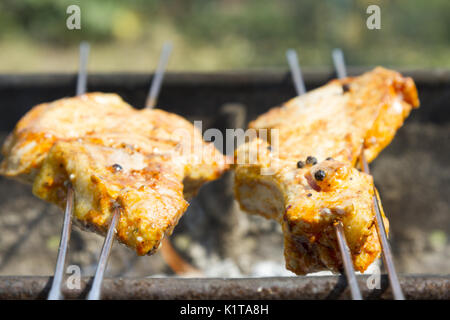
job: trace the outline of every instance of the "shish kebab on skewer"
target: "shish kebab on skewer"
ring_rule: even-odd
[[[392,254],[382,216],[382,212],[381,201],[379,197],[378,192],[374,186],[373,204],[375,211],[375,218],[378,236],[379,236],[383,259],[386,271],[387,271],[388,275],[394,298],[397,300],[403,300],[405,299],[398,277],[394,263]],[[346,78],[347,76],[346,68],[343,51],[338,48],[332,50],[333,63],[335,67],[336,73],[338,78]],[[370,175],[370,170],[364,154],[364,149],[362,149],[359,159],[360,170]]]
[[[113,215],[106,234],[95,273],[92,284],[87,296],[87,300],[99,300],[101,296],[102,282],[107,268],[108,262],[116,232],[116,228],[121,212],[120,205],[116,205],[113,211]],[[156,104],[157,98],[160,90],[165,69],[172,49],[172,44],[169,42],[165,42],[163,46],[158,65],[150,87],[146,102],[146,108],[153,108]],[[168,239],[164,237],[160,245],[160,247],[163,243],[167,243],[162,249],[163,257],[165,258],[164,250],[170,249],[170,244]]]
[[[66,206],[64,214],[63,224],[54,276],[48,296],[48,300],[58,300],[64,298],[61,290],[65,263],[71,231],[74,198],[74,191],[71,184],[67,182],[67,186]],[[120,208],[116,207],[113,214],[103,245],[92,285],[87,297],[89,300],[99,299],[101,294],[101,285],[111,250],[115,234],[116,225],[120,215]],[[146,103],[146,108],[152,108],[155,106],[160,89],[164,73],[172,47],[171,42],[166,42],[163,47],[159,63],[154,76]],[[162,255],[171,268],[178,273],[191,272],[199,272],[183,260],[170,245],[170,241],[166,238],[163,239]],[[83,41],[80,45],[80,58],[76,92],[77,96],[86,93],[87,81],[87,63],[89,51],[89,44]]]
[[[220,176],[227,168],[224,156],[210,143],[204,142],[201,134],[190,122],[179,116],[159,109],[135,109],[125,102],[117,94],[99,93],[88,93],[77,97],[61,99],[34,107],[21,119],[5,142],[3,149],[4,159],[0,167],[1,174],[33,185],[33,193],[43,199],[65,208],[68,182],[72,185],[75,194],[74,211],[75,223],[83,228],[103,234],[107,231],[116,208],[120,208],[121,213],[116,229],[116,236],[119,241],[134,249],[140,255],[151,254],[158,248],[164,235],[170,234],[189,204],[186,200],[194,196],[201,185]]]
[[[341,221],[336,221],[333,225],[336,235],[339,251],[342,258],[343,270],[342,270],[346,277],[350,289],[351,295],[353,300],[363,300],[362,295],[356,278],[351,255],[345,235],[343,225]],[[304,83],[302,74],[296,51],[290,48],[286,53],[286,55],[297,92],[298,95],[300,96],[306,92],[306,88]]]
[[[242,210],[276,220],[282,225],[285,238],[285,256],[287,268],[297,274],[303,274],[324,270],[338,271],[343,267],[333,226],[336,221],[342,222],[355,269],[362,272],[380,255],[381,249],[376,229],[373,202],[374,189],[372,177],[354,168],[362,151],[369,163],[390,143],[396,132],[412,109],[418,107],[419,103],[416,87],[412,79],[403,77],[397,72],[378,67],[358,77],[333,80],[326,85],[289,101],[280,107],[271,109],[249,124],[249,128],[268,130],[268,141],[258,138],[240,146],[236,153],[235,178],[235,193]],[[261,169],[270,169],[274,174],[262,174]],[[250,155],[256,155],[256,161],[246,161]],[[277,136],[271,136],[272,129],[277,129]],[[388,220],[382,215],[388,230]]]
[[[91,137],[88,138],[83,137],[81,138],[76,138],[80,140],[77,142],[86,142],[91,143],[95,145],[99,144],[98,143],[95,139],[99,139],[93,135],[95,142],[93,141],[88,140],[93,138],[92,137],[89,132],[87,135],[89,136]],[[35,166],[33,170],[33,165],[32,167],[28,173],[20,174],[20,173],[18,174],[19,178],[23,178],[30,174],[32,175],[31,171],[36,170],[36,168]],[[17,152],[25,151],[26,154],[29,151],[23,149],[19,146],[20,147],[16,150],[20,150]],[[410,103],[412,100],[408,102],[409,101],[405,100],[406,103]],[[29,146],[30,148],[34,148],[36,146]],[[4,169],[3,164],[2,166],[2,172]],[[109,148],[112,146],[108,145],[106,146]],[[63,140],[67,140],[67,138],[63,138]],[[313,162],[314,159],[308,162]],[[415,99],[417,100],[417,93]],[[97,100],[98,97],[93,100]],[[70,140],[74,138],[68,138]],[[402,123],[403,119],[403,117],[401,121]],[[20,140],[18,137],[17,140]],[[404,89],[400,89],[400,91],[402,90]],[[395,127],[394,131],[395,133],[395,129],[396,129]],[[115,171],[116,171],[115,167],[114,170]],[[121,171],[120,169],[117,171]],[[52,135],[53,133],[49,134]],[[15,140],[12,138],[11,138],[11,139]],[[114,148],[114,146],[111,147]],[[409,109],[408,112],[409,114]],[[32,122],[34,121],[29,121]],[[100,145],[102,144],[101,142]],[[411,91],[410,89],[409,91]],[[102,100],[101,98],[100,100]],[[415,88],[414,89],[415,91]],[[417,102],[418,104],[418,101]],[[405,116],[406,118],[406,115]],[[38,117],[39,119],[39,116]],[[26,128],[26,125],[25,126]],[[14,161],[13,162],[14,164]],[[13,166],[14,168],[14,165]],[[70,179],[70,176],[69,177]]]
[[[71,234],[73,210],[74,194],[73,189],[70,183],[67,183],[67,189],[66,204],[64,214],[60,240],[58,251],[56,264],[53,279],[47,298],[49,300],[59,300],[63,298],[63,295],[61,290],[64,274],[65,263],[68,252],[69,243]],[[86,93],[87,87],[87,68],[90,46],[87,42],[81,42],[79,49],[79,66],[76,87],[76,95],[78,96]]]

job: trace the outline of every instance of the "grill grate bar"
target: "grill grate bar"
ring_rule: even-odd
[[[178,277],[150,278],[113,278],[105,277],[103,282],[102,299],[141,299],[156,300],[167,299],[190,300],[223,299],[252,300],[261,299],[265,300],[280,299],[330,299],[334,300],[351,299],[351,294],[346,283],[341,276],[313,276],[242,278],[182,278]],[[410,300],[450,300],[450,275],[400,275],[400,279],[405,296]],[[0,299],[44,299],[49,289],[49,283],[53,278],[45,276],[0,276]],[[370,279],[371,275],[356,275],[363,295],[367,300],[386,299],[391,299],[392,292],[387,275],[381,275],[380,289],[370,289],[365,285]],[[63,288],[63,292],[66,299],[83,299],[92,277],[82,277],[80,283],[80,287],[75,289]]]

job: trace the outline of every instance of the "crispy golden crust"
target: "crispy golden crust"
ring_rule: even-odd
[[[338,250],[333,223],[337,220],[343,221],[346,238],[350,248],[356,270],[363,271],[379,256],[380,248],[374,226],[374,213],[372,208],[373,184],[372,177],[355,169],[351,164],[334,160],[325,160],[315,165],[308,165],[299,169],[294,161],[273,158],[264,141],[257,139],[237,149],[237,154],[252,152],[258,156],[255,164],[238,164],[235,169],[235,193],[242,210],[276,220],[282,225],[285,236],[285,254],[287,268],[299,275],[322,270],[338,271],[342,266],[340,256],[335,254]],[[319,182],[314,175],[321,170],[327,175]],[[271,174],[260,174],[271,169]]]
[[[119,205],[122,213],[117,229],[117,236],[120,241],[133,248],[141,255],[154,252],[165,233],[169,235],[188,205],[185,199],[193,196],[204,182],[218,178],[226,168],[224,156],[211,145],[203,141],[200,133],[185,118],[160,110],[135,110],[114,94],[91,93],[79,97],[63,99],[50,103],[36,106],[21,119],[5,144],[3,150],[5,157],[0,169],[1,174],[28,182],[33,182],[33,192],[40,198],[64,207],[66,198],[66,182],[71,181],[75,191],[74,214],[79,224],[100,233],[105,233],[109,225],[114,207]]]
[[[33,193],[44,200],[54,203],[64,209],[66,193],[66,184],[69,178],[75,192],[75,199],[74,216],[86,227],[95,229],[98,233],[105,233],[109,225],[113,210],[117,204],[121,209],[121,215],[117,228],[117,238],[122,242],[135,249],[139,255],[145,254],[156,249],[165,234],[170,234],[172,229],[186,209],[188,205],[183,196],[182,173],[184,169],[180,166],[176,167],[169,159],[162,157],[145,157],[140,152],[113,148],[81,142],[55,142],[35,179],[33,187]],[[116,170],[118,163],[122,167]]]
[[[292,99],[282,106],[269,111],[250,123],[249,127],[256,129],[278,129],[280,137],[279,153],[282,159],[303,159],[313,154],[320,162],[328,157],[355,164],[360,154],[363,141],[366,160],[371,161],[377,156],[379,152],[391,142],[398,128],[402,126],[404,120],[409,114],[412,108],[418,107],[419,103],[416,89],[412,79],[403,77],[397,72],[379,67],[358,77],[334,80],[324,86],[312,91],[305,95]]]
[[[371,162],[392,139],[412,108],[418,106],[417,94],[413,81],[395,72],[380,67],[359,77],[336,80],[303,96],[292,99],[282,107],[272,109],[251,123],[250,127],[256,129],[277,129],[278,144],[275,144],[275,133],[269,131],[269,139],[272,143],[272,152],[268,151],[265,141],[257,139],[240,147],[236,153],[236,160],[245,159],[245,155],[257,154],[257,161],[237,164],[235,168],[235,194],[243,210],[277,220],[281,223],[285,237],[285,255],[287,268],[299,275],[322,270],[338,271],[342,266],[333,225],[337,219],[342,221],[346,238],[351,251],[355,269],[362,272],[378,257],[381,251],[375,227],[375,215],[373,205],[374,187],[372,177],[355,169],[354,166],[363,148],[367,159]],[[305,161],[308,156],[316,157],[318,164],[297,168],[297,161]],[[387,227],[388,222],[382,213]],[[319,170],[322,175],[315,176]]]
[[[203,142],[201,134],[185,119],[177,115],[169,113],[159,109],[150,109],[136,110],[126,103],[116,94],[90,93],[77,97],[61,99],[50,103],[44,103],[33,108],[19,121],[14,130],[7,139],[3,147],[2,152],[5,158],[0,167],[0,174],[25,181],[32,182],[48,152],[55,142],[60,140],[69,141],[81,138],[87,139],[91,142],[116,148],[130,148],[146,154],[183,155],[187,178],[211,180],[217,178],[224,169],[224,158],[211,144]],[[202,161],[193,161],[194,157]]]

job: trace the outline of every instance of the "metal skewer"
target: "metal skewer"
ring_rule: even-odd
[[[339,48],[336,48],[332,50],[332,57],[337,76],[337,78],[341,79],[347,77],[346,67],[344,57],[343,51]]]
[[[353,300],[362,300],[362,296],[358,285],[353,264],[351,257],[350,250],[347,243],[342,222],[339,221],[334,224],[334,226],[340,250],[346,277],[347,278]],[[291,49],[286,52],[286,53],[297,92],[298,95],[301,95],[306,92],[304,83],[303,79],[301,75],[300,67],[295,50]]]
[[[343,261],[344,268],[346,276],[347,277],[353,300],[362,300],[362,296],[356,278],[350,251],[346,240],[342,222],[340,220],[334,224],[338,243],[342,257]]]
[[[62,230],[61,235],[56,266],[52,284],[50,291],[49,290],[48,300],[59,300],[63,298],[61,290],[61,286],[63,278],[64,271],[65,261],[67,254],[68,245],[70,238],[72,221],[74,194],[73,188],[70,184],[67,188],[67,198]]]
[[[84,94],[87,90],[87,67],[88,59],[90,48],[89,44],[86,42],[81,42],[79,50],[80,50],[79,65],[78,75],[77,80],[77,86],[76,95],[78,96]]]
[[[382,249],[382,255],[385,267],[387,271],[389,279],[393,294],[395,300],[405,300],[405,298],[400,285],[398,277],[393,260],[393,256],[388,240],[384,223],[381,212],[381,207],[379,202],[378,193],[374,186],[373,204],[375,211],[376,223],[376,227]],[[361,167],[365,173],[370,174],[370,170],[362,150],[360,158],[361,163]]]
[[[164,42],[158,65],[153,78],[146,101],[146,108],[150,109],[155,108],[157,101],[164,75],[173,46],[171,42]],[[163,237],[161,252],[164,259],[171,269],[178,274],[201,274],[200,270],[197,269],[184,260],[176,251],[172,246],[168,237]]]
[[[306,93],[306,90],[298,58],[296,51],[294,49],[290,49],[286,51],[286,57],[288,61],[296,90],[297,94],[300,95]]]
[[[378,196],[378,192],[374,186],[373,206],[375,211],[376,225],[377,232],[379,236],[384,264],[386,268],[393,293],[393,295],[395,300],[405,300],[398,278],[398,277],[393,260],[391,249],[389,244],[383,219],[381,213],[381,207]],[[346,77],[346,68],[343,53],[341,49],[334,49],[332,53],[333,61],[338,77],[340,78]],[[362,171],[370,175],[370,170],[364,154],[364,148],[361,148],[360,164]]]
[[[113,216],[106,236],[103,245],[99,260],[93,281],[91,288],[87,296],[87,300],[99,300],[101,295],[101,287],[104,276],[111,251],[112,246],[116,231],[116,227],[120,217],[120,207],[116,206],[114,210]]]
[[[118,221],[120,217],[120,208],[116,207],[106,236],[103,245],[101,253],[92,285],[87,297],[88,300],[99,300],[101,297],[101,288],[112,246]],[[166,65],[172,49],[172,45],[170,42],[166,42],[163,47],[158,66],[153,79],[146,102],[146,108],[153,108],[156,104],[163,78]]]
[[[68,183],[67,190],[67,198],[62,230],[54,276],[51,288],[48,296],[48,300],[59,300],[63,298],[61,288],[63,278],[65,262],[66,259],[71,232],[72,218],[73,213],[74,193],[72,186]],[[87,64],[89,52],[89,44],[83,41],[80,45],[79,68],[77,80],[76,94],[79,95],[86,93],[87,81]]]
[[[154,76],[152,83],[150,87],[145,107],[152,109],[156,104],[157,100],[160,90],[165,70],[173,47],[171,42],[165,42],[163,46],[158,65],[156,70]]]

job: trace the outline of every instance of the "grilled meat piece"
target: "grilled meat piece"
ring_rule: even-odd
[[[418,107],[417,93],[412,79],[403,77],[396,72],[381,68],[377,68],[359,77],[334,80],[320,88],[293,99],[281,107],[273,109],[251,122],[249,127],[255,129],[268,129],[269,148],[263,139],[258,138],[239,147],[236,153],[235,178],[235,193],[242,209],[280,222],[285,236],[285,255],[287,268],[299,275],[322,270],[340,271],[342,265],[333,225],[337,220],[341,219],[356,271],[363,272],[379,255],[381,251],[375,227],[375,214],[372,200],[374,189],[372,177],[354,168],[362,149],[369,161],[374,159],[391,140],[413,107]],[[349,86],[349,90],[344,90],[343,85]],[[384,217],[384,221],[387,227],[389,222]]]
[[[285,255],[287,268],[298,274],[302,274],[329,269],[337,272],[341,266],[338,246],[333,225],[336,220],[342,220],[345,227],[346,237],[353,256],[355,269],[362,271],[379,255],[380,248],[376,234],[372,207],[373,183],[371,176],[360,172],[348,163],[335,160],[325,160],[319,163],[298,168],[295,161],[273,158],[264,140],[257,139],[237,150],[238,154],[251,152],[257,156],[256,164],[238,165],[235,170],[235,193],[242,209],[250,213],[262,215],[267,218],[274,219],[281,223],[285,239]],[[366,245],[369,237],[376,239],[370,245]]]
[[[356,78],[336,79],[323,86],[304,95],[292,99],[282,106],[277,108],[273,108],[250,123],[249,127],[256,129],[278,129],[280,138],[279,157],[283,159],[293,159],[302,160],[311,155],[322,161],[329,157],[355,165],[363,144],[366,161],[370,162],[391,142],[396,132],[402,125],[404,120],[409,114],[412,108],[418,107],[419,103],[416,87],[412,79],[402,77],[399,73],[379,67]],[[345,86],[349,87],[348,91],[343,90]]]
[[[136,110],[114,94],[90,93],[77,97],[63,99],[36,106],[23,117],[5,143],[3,153],[5,157],[0,169],[1,174],[27,182],[32,182],[34,195],[64,208],[65,204],[67,183],[71,183],[75,192],[74,215],[79,225],[103,234],[108,229],[115,205],[121,207],[121,216],[117,228],[117,239],[131,247],[140,255],[155,252],[165,234],[170,234],[188,205],[186,200],[195,195],[200,186],[207,181],[218,178],[226,168],[224,156],[211,144],[203,141],[201,134],[191,123],[179,116],[157,109]]]

